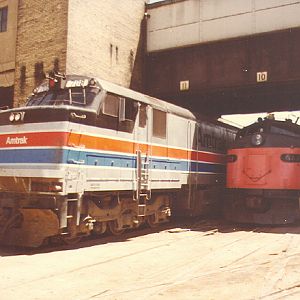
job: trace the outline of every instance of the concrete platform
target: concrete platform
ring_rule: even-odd
[[[300,299],[300,226],[280,227],[238,227],[216,221],[193,220],[179,222],[163,227],[158,232],[148,229],[128,233],[121,238],[105,237],[101,239],[84,241],[75,247],[59,247],[43,248],[36,251],[9,249],[0,249],[0,299],[44,299],[84,300],[93,299],[223,299]]]

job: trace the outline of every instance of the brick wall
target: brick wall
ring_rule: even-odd
[[[143,45],[141,26],[144,15],[145,5],[145,0],[128,0],[124,1],[114,0],[105,1],[95,0],[84,1],[80,0],[53,0],[49,1],[21,0],[19,2],[16,54],[16,61],[14,107],[23,103],[36,85],[40,83],[43,73],[47,73],[54,69],[55,62],[59,64],[60,71],[70,74],[78,74],[96,76],[128,87],[130,86],[142,91],[142,79]]]
[[[7,30],[3,32],[0,32],[0,107],[7,106],[12,106],[13,100],[13,91],[15,70],[15,66],[16,34],[17,15],[18,9],[18,0],[0,0],[0,9],[8,6]]]
[[[145,0],[128,0],[124,1],[116,0],[103,1],[95,0],[84,1],[80,0],[69,0],[68,36],[67,57],[67,72],[100,77],[113,82],[127,87],[132,86],[137,89],[141,89],[141,84],[142,70],[141,66],[142,60],[136,58],[141,56],[136,54],[142,50],[142,45],[141,24],[144,16],[145,6]],[[134,77],[134,83],[131,82]]]
[[[43,72],[48,72],[53,69],[59,67],[61,71],[65,71],[66,67],[67,24],[68,6],[68,1],[64,0],[38,1],[34,0],[19,0],[18,23],[17,29],[16,62],[15,83],[14,102],[14,106],[24,102],[33,89],[41,80]]]
[[[18,4],[18,0],[0,0],[0,9],[8,6],[7,29],[5,32],[0,32],[0,87],[6,87],[14,85],[13,78],[13,74],[7,74],[10,73],[14,73],[15,63],[16,34],[17,12]],[[7,73],[4,76],[3,73]]]

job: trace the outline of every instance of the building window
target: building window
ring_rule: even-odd
[[[4,8],[0,8],[0,32],[4,32],[7,31],[7,19],[8,11],[8,7],[2,7]]]

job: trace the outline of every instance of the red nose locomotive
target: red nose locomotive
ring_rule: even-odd
[[[290,120],[282,121],[278,121],[273,118],[267,118],[263,120],[260,118],[257,122],[240,130],[236,135],[236,139],[232,147],[228,152],[227,175],[227,183],[228,193],[224,205],[224,212],[226,219],[243,223],[272,224],[283,224],[295,222],[300,216],[299,204],[300,186],[300,126],[294,123]]]

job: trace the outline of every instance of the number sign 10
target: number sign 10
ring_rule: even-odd
[[[257,72],[257,82],[264,82],[268,80],[268,76],[267,72]]]

